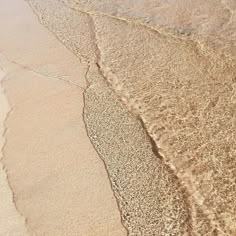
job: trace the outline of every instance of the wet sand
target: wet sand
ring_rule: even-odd
[[[4,148],[2,161],[6,168],[10,185],[16,198],[15,203],[18,210],[27,220],[27,228],[41,235],[102,235],[130,235],[134,236],[163,235],[230,236],[236,234],[235,167],[235,131],[236,92],[235,79],[236,55],[235,2],[230,0],[215,1],[191,0],[165,1],[161,0],[133,1],[27,0],[31,9],[48,31],[43,28],[27,7],[21,8],[6,1],[2,3],[2,26],[11,21],[14,28],[8,27],[0,39],[1,61],[3,69],[10,71],[2,84],[13,110],[5,121],[7,142]],[[24,25],[20,27],[19,9],[34,20],[26,20]],[[10,44],[12,33],[23,36]],[[86,193],[87,199],[80,193],[81,188]],[[87,134],[97,152],[91,147]],[[85,171],[80,173],[80,164]],[[61,196],[56,203],[52,200]],[[88,211],[88,202],[92,210]],[[22,161],[16,162],[17,156]],[[101,190],[100,185],[107,186]],[[33,22],[32,28],[28,22]],[[79,214],[79,208],[84,214]]]
[[[95,235],[127,235],[126,230],[122,225],[118,207],[103,163],[94,149],[87,135],[83,119],[83,93],[86,86],[85,75],[88,69],[87,65],[83,64],[70,52],[48,31],[40,24],[28,5],[24,1],[6,0],[0,2],[0,42],[1,110],[1,162],[0,181],[1,187],[0,202],[0,235],[4,236],[49,235]]]
[[[111,90],[133,115],[138,125],[138,119],[142,120],[143,126],[161,156],[162,164],[171,170],[168,174],[169,178],[176,180],[176,187],[172,188],[173,193],[179,189],[179,183],[183,192],[177,205],[184,204],[189,215],[187,222],[189,229],[186,235],[236,235],[236,204],[234,197],[236,183],[235,168],[235,67],[236,63],[235,50],[236,33],[235,26],[235,5],[233,1],[193,1],[189,0],[169,1],[132,1],[91,1],[68,0],[58,1],[56,5],[54,1],[28,0],[41,22],[51,31],[72,51],[82,60],[91,64],[95,62],[98,66],[98,72]],[[97,121],[109,110],[104,108],[104,112],[96,114],[99,118],[86,120],[90,137],[98,151],[105,161],[111,180],[114,167],[110,165],[108,156],[112,159],[114,147],[119,146],[123,143],[124,138],[116,136],[113,145],[107,139],[107,146],[103,145],[106,131],[99,138],[95,138],[101,131],[101,124]],[[166,214],[159,217],[153,216],[150,224],[139,222],[135,227],[136,231],[133,235],[144,235],[149,233],[148,229],[152,224],[154,235],[168,234],[183,235],[185,225],[175,231],[176,218],[171,218],[170,225],[166,232],[158,224]],[[130,222],[137,222],[139,218],[144,219],[149,215],[146,211],[143,215],[133,214],[134,209],[129,211],[130,220],[125,219],[125,209],[122,198],[119,202],[124,223],[132,234],[134,228],[127,226]],[[88,28],[86,33],[88,53],[81,42],[84,25]],[[169,207],[168,214],[175,214],[181,223],[182,213],[175,213],[175,207]],[[96,109],[88,102],[87,106],[88,114],[92,114]],[[138,173],[134,165],[124,167],[127,174],[131,168],[134,173]],[[125,153],[120,152],[120,158],[135,151],[124,148]],[[131,204],[139,198],[137,193],[129,200],[127,204]],[[117,183],[120,179],[117,175],[112,187],[115,192]],[[114,100],[109,102],[108,107],[118,107]],[[69,25],[74,26],[77,21],[76,35]],[[144,195],[154,189],[150,184]],[[119,124],[119,130],[126,130],[125,125]],[[96,107],[102,109],[102,100]],[[118,188],[124,188],[119,181]],[[139,189],[134,184],[133,191]],[[146,202],[148,206],[153,196]],[[145,204],[141,209],[147,209]],[[106,89],[103,84],[104,94]],[[127,128],[133,130],[131,126]]]
[[[28,235],[26,230],[24,217],[21,217],[17,211],[13,202],[13,194],[8,184],[7,177],[3,164],[1,162],[0,167],[0,207],[1,211],[0,218],[0,235],[19,236]],[[1,150],[0,155],[0,160],[2,160],[3,155],[2,150],[4,145],[6,141],[4,137],[5,129],[4,122],[10,109],[7,99],[5,95],[2,87],[0,87],[0,102],[1,106],[0,107],[0,146]],[[0,83],[6,75],[3,70],[0,70]]]

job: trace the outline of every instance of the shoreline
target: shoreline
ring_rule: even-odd
[[[28,5],[23,1],[5,0],[0,3],[3,14],[0,9],[1,21],[1,31],[0,48],[6,54],[1,59],[8,78],[2,84],[13,110],[6,121],[7,133],[7,141],[4,146],[4,156],[1,161],[7,170],[9,182],[14,195],[14,201],[21,215],[25,217],[30,235],[64,235],[70,233],[70,235],[112,235],[123,236],[127,234],[121,223],[119,211],[109,183],[108,177],[102,162],[89,140],[83,121],[83,94],[86,84],[84,76],[87,72],[87,66],[83,64],[70,52],[49,32],[40,24]],[[5,229],[9,235],[16,236],[12,226]],[[26,234],[17,229],[19,236],[25,236]],[[4,225],[4,221],[0,220],[0,231]]]

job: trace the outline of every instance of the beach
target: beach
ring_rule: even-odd
[[[141,1],[87,0],[29,0],[23,1],[3,0],[0,4],[0,16],[1,36],[0,40],[1,116],[1,165],[0,178],[4,197],[0,205],[4,212],[0,221],[0,235],[53,235],[105,236],[114,235],[147,236],[151,235],[162,236],[175,235],[192,236],[231,236],[236,235],[236,203],[234,199],[236,182],[236,144],[235,139],[236,115],[236,45],[236,3],[230,0],[205,1],[181,0],[170,1],[158,0]],[[8,216],[6,225],[4,214]]]
[[[51,235],[126,235],[126,231],[122,226],[118,207],[112,191],[110,187],[110,183],[103,163],[94,149],[87,135],[83,119],[83,94],[86,84],[84,76],[87,70],[86,65],[80,63],[78,59],[61,44],[52,34],[42,27],[28,5],[23,1],[13,1],[1,1],[0,5],[1,31],[0,47],[1,83],[1,160],[4,170],[1,166],[1,201],[0,235],[6,236]]]

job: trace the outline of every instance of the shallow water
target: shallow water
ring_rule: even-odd
[[[166,235],[171,234],[175,235],[189,233],[190,228],[188,204],[185,198],[185,193],[180,184],[171,171],[161,160],[152,148],[149,138],[141,124],[132,114],[128,113],[126,109],[118,99],[115,94],[107,85],[97,67],[91,66],[87,78],[90,84],[89,88],[85,91],[85,108],[84,115],[89,137],[93,143],[96,150],[103,160],[110,178],[113,190],[118,202],[120,209],[124,226],[128,229],[129,235]]]
[[[124,197],[118,199],[123,216],[123,222],[132,235],[161,235],[183,235],[185,231],[187,235],[236,235],[236,204],[234,196],[236,188],[235,162],[236,147],[235,142],[236,82],[235,61],[236,46],[235,1],[193,1],[189,0],[155,1],[76,1],[72,0],[56,1],[28,0],[43,24],[47,27],[71,50],[82,60],[91,64],[97,63],[99,72],[120,100],[135,115],[137,125],[140,125],[137,118],[141,119],[147,132],[154,141],[162,157],[161,164],[171,171],[159,177],[165,183],[143,206],[147,210],[140,219],[152,218],[151,225],[137,220],[140,216],[134,213],[135,207],[128,210],[130,221],[140,223],[130,224],[125,215],[126,210],[124,203],[125,196],[129,196],[129,191],[124,192]],[[130,121],[119,123],[119,129],[112,130],[115,125],[111,121],[116,119],[116,109],[119,105],[107,95],[99,96],[100,89],[106,95],[107,85],[97,81],[100,87],[93,91],[98,99],[89,100],[93,95],[88,93],[86,108],[91,117],[87,122],[89,134],[98,152],[104,160],[111,180],[120,180],[119,176],[111,176],[116,166],[109,165],[116,149],[121,151],[121,143],[125,145],[120,153],[121,157],[134,153],[137,149],[130,149],[131,144],[118,135],[113,137],[120,130],[127,130],[131,140],[135,130]],[[152,200],[161,192],[167,196],[166,202],[171,202],[171,195],[178,193],[177,206],[182,205],[189,218],[181,211],[175,212],[174,206],[165,209],[163,214],[157,209],[151,209],[154,204]],[[133,163],[126,165],[121,161],[123,173],[129,173],[129,168],[138,173]],[[168,184],[165,180],[166,176],[176,182],[171,194],[167,193]],[[165,233],[161,222],[169,214],[177,217],[170,217],[169,227]],[[110,126],[100,129],[105,114],[109,114]],[[154,187],[148,184],[142,193],[145,198]],[[140,202],[136,185],[134,183],[134,199]],[[98,132],[100,139],[94,139],[92,132]],[[102,107],[107,97],[108,108]],[[160,212],[150,217],[148,212]],[[147,171],[147,179],[154,177]],[[184,219],[187,224],[177,226]],[[178,192],[179,185],[185,194]],[[126,189],[120,181],[119,188]],[[89,80],[93,87],[93,76]],[[104,139],[114,140],[112,144]],[[150,151],[151,145],[144,148]],[[117,191],[113,184],[113,192]],[[160,199],[159,206],[164,203]],[[95,114],[96,109],[102,109]],[[131,175],[126,180],[131,181]],[[134,203],[129,199],[128,204]],[[108,110],[112,106],[115,110]],[[146,165],[143,160],[141,166]],[[148,158],[144,152],[143,157]],[[148,227],[152,228],[151,233]]]

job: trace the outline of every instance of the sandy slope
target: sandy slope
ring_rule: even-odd
[[[6,103],[6,99],[2,89],[0,94],[1,110],[1,134],[3,135],[4,127],[3,121],[7,129],[5,136],[7,140],[3,149],[2,161],[8,174],[9,182],[13,192],[12,194],[9,188],[4,171],[0,170],[1,197],[0,210],[1,214],[0,221],[0,236],[6,236],[27,235],[26,227],[31,235],[86,235],[126,235],[126,231],[121,224],[119,211],[103,164],[94,150],[87,136],[82,116],[83,108],[83,91],[86,85],[84,77],[87,70],[86,66],[79,63],[78,59],[74,56],[50,33],[40,25],[36,17],[24,1],[8,0],[1,0],[0,5],[0,53],[1,77],[6,76],[3,85],[12,110],[5,121],[6,113],[10,108]],[[5,138],[1,138],[1,148]],[[14,205],[12,199],[14,193]],[[25,226],[24,217],[27,223]]]

